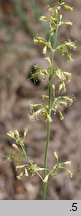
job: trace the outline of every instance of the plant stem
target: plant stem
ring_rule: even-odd
[[[44,179],[46,177],[47,173],[47,163],[48,149],[50,138],[50,122],[48,119],[47,124],[47,134],[46,141],[45,150],[44,165]],[[49,105],[48,109],[48,113],[51,118],[51,100],[52,92],[52,88],[51,77],[52,79],[51,75],[51,71],[50,70],[49,77],[48,89],[49,93],[49,100],[48,105]],[[48,182],[43,182],[43,200],[47,199],[46,198],[47,186]],[[58,28],[57,26],[56,34],[55,37],[54,48],[56,48],[57,42]],[[53,49],[51,56],[51,61],[53,67],[54,61],[54,51]]]
[[[22,148],[24,157],[27,159],[27,155],[25,150],[23,146]]]
[[[47,160],[48,148],[50,137],[50,121],[48,121],[47,128],[47,136],[45,149],[45,153],[44,166],[44,170],[45,168],[44,173],[44,178],[45,178],[47,174],[47,169],[46,171],[47,165]],[[43,183],[43,197],[44,201],[46,198],[47,184],[48,183]]]
[[[47,173],[47,162],[48,148],[50,137],[50,120],[48,120],[47,123],[47,135],[46,140],[45,151],[44,166],[44,179],[46,177]],[[50,75],[49,77],[49,83],[48,87],[49,91],[49,104],[48,113],[50,117],[51,115],[51,84]],[[45,181],[43,184],[43,200],[47,199],[46,198],[47,184]]]

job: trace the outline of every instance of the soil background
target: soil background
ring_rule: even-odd
[[[4,155],[12,151],[12,140],[9,139],[6,134],[10,130],[14,130],[16,129],[22,134],[25,128],[29,128],[29,134],[25,141],[26,146],[30,156],[34,161],[43,166],[44,152],[44,147],[46,136],[46,124],[43,120],[35,122],[28,120],[28,107],[31,102],[39,102],[42,94],[47,94],[47,83],[45,82],[41,83],[41,79],[38,85],[34,85],[31,81],[27,79],[28,73],[30,72],[32,65],[36,63],[46,65],[40,49],[35,46],[33,42],[33,36],[37,33],[46,37],[48,29],[46,25],[43,26],[39,21],[39,15],[47,13],[46,1],[42,0],[38,1],[15,0],[0,0],[0,199],[7,200],[11,199],[17,200],[21,199],[25,200],[32,199],[42,199],[42,184],[38,177],[27,178],[19,181],[16,178],[16,173],[15,166],[13,161],[7,161]],[[67,63],[62,57],[62,59],[56,56],[55,60],[58,65],[67,71],[69,70],[72,74],[72,79],[67,88],[67,95],[76,97],[76,99],[72,106],[64,110],[64,120],[60,121],[57,115],[55,116],[51,127],[51,133],[49,149],[48,162],[49,167],[52,167],[54,163],[53,158],[53,152],[57,150],[61,161],[71,160],[72,164],[71,168],[73,175],[72,179],[67,176],[64,171],[61,172],[50,181],[47,194],[47,199],[61,200],[72,199],[81,199],[81,0],[69,0],[65,1],[74,7],[73,13],[63,11],[64,18],[73,22],[73,27],[64,27],[59,33],[59,40],[62,41],[69,38],[76,42],[77,49],[73,53],[74,61],[71,63]]]

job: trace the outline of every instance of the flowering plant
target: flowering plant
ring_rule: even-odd
[[[70,160],[62,163],[59,160],[58,153],[54,151],[54,157],[56,160],[56,162],[51,170],[48,168],[47,164],[48,148],[50,140],[50,126],[52,123],[52,113],[56,114],[56,112],[59,116],[60,120],[63,120],[64,116],[63,113],[63,109],[69,105],[73,103],[73,98],[68,97],[66,94],[66,82],[69,82],[71,78],[71,73],[67,71],[64,71],[56,65],[54,59],[55,59],[55,55],[58,51],[62,56],[66,55],[67,61],[72,61],[71,49],[75,49],[76,48],[75,43],[69,40],[68,41],[64,41],[64,43],[58,44],[58,32],[60,28],[64,25],[72,25],[72,23],[67,21],[66,23],[63,19],[62,13],[61,15],[62,8],[66,8],[64,9],[72,11],[74,9],[68,5],[63,1],[62,0],[58,0],[57,7],[56,9],[54,8],[53,3],[48,6],[48,10],[49,12],[48,16],[42,16],[41,15],[40,20],[44,22],[47,22],[49,26],[49,39],[47,40],[41,37],[37,34],[35,38],[34,39],[34,43],[42,47],[42,52],[45,59],[48,63],[48,67],[47,69],[40,65],[35,65],[35,73],[31,75],[33,79],[37,79],[37,78],[40,73],[40,77],[41,75],[43,82],[47,77],[48,79],[48,95],[42,95],[43,101],[42,103],[36,104],[31,104],[31,108],[32,112],[29,115],[29,116],[31,120],[35,118],[37,118],[41,116],[45,119],[47,126],[47,131],[45,148],[44,157],[44,167],[40,167],[36,164],[29,158],[25,149],[24,140],[28,132],[27,130],[24,131],[24,135],[23,138],[20,136],[18,131],[13,131],[15,132],[9,131],[8,135],[13,138],[16,142],[13,146],[19,154],[19,156],[15,154],[11,154],[10,153],[9,158],[15,158],[16,164],[16,168],[19,174],[18,174],[17,178],[20,179],[24,176],[30,176],[38,175],[42,181],[43,183],[43,197],[44,201],[46,198],[46,194],[48,182],[55,174],[56,176],[56,172],[61,169],[65,169],[70,176],[72,177],[71,171],[69,170],[67,165],[71,164]],[[55,76],[58,80],[58,94],[57,94],[55,85],[54,80]],[[22,158],[25,157],[27,163],[23,163]]]

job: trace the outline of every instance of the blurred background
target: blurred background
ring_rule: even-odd
[[[48,26],[39,22],[39,16],[47,14],[47,4],[50,0],[0,0],[0,199],[41,199],[42,185],[38,177],[27,178],[20,180],[16,180],[16,172],[14,162],[5,160],[7,159],[3,156],[12,151],[12,140],[9,139],[6,134],[9,130],[13,130],[17,129],[22,135],[25,128],[29,128],[29,134],[25,141],[26,146],[29,154],[35,162],[43,166],[44,152],[44,147],[46,136],[46,124],[43,120],[35,122],[28,121],[28,107],[30,103],[41,101],[41,95],[47,93],[47,83],[45,82],[41,83],[40,78],[36,84],[31,80],[27,79],[34,63],[41,64],[46,66],[40,49],[33,44],[33,37],[38,33],[46,38],[48,37]],[[71,169],[74,177],[71,179],[66,175],[64,171],[60,172],[57,176],[50,181],[47,195],[47,199],[81,199],[81,4],[80,0],[68,0],[67,3],[68,3],[75,8],[71,13],[63,11],[64,18],[73,22],[73,27],[64,27],[59,34],[60,38],[59,41],[63,41],[69,38],[76,42],[77,49],[73,53],[74,61],[68,64],[63,58],[56,56],[55,61],[58,66],[72,73],[72,78],[71,82],[68,86],[67,95],[76,97],[76,99],[72,106],[64,110],[64,120],[60,121],[58,117],[54,115],[54,120],[51,127],[51,134],[49,150],[48,161],[49,167],[53,167],[53,152],[57,150],[61,161],[71,160],[72,164]],[[58,0],[54,0],[55,5]]]

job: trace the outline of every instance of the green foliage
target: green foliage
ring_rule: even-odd
[[[67,56],[67,60],[71,61],[72,60],[71,55],[71,50],[76,48],[75,43],[69,40],[59,45],[57,45],[58,31],[61,26],[66,24],[67,25],[72,25],[72,23],[70,22],[64,22],[63,19],[61,12],[62,7],[66,9],[64,10],[68,10],[72,11],[72,8],[64,3],[62,0],[58,0],[58,4],[56,9],[55,10],[53,4],[51,4],[48,8],[49,12],[48,16],[41,16],[40,20],[49,24],[49,36],[48,40],[47,40],[43,38],[38,35],[34,38],[34,42],[42,48],[44,57],[46,59],[44,60],[48,62],[48,68],[44,68],[43,66],[39,65],[35,66],[36,71],[33,75],[32,73],[32,78],[36,79],[39,74],[41,75],[43,82],[47,77],[48,83],[48,95],[42,95],[43,102],[38,104],[31,104],[30,107],[30,112],[29,116],[31,120],[37,119],[37,121],[40,117],[43,117],[46,122],[47,126],[47,133],[45,149],[44,156],[45,154],[44,163],[44,167],[42,168],[29,159],[26,152],[24,142],[25,137],[27,133],[26,129],[23,138],[21,138],[18,132],[18,131],[13,132],[9,132],[8,135],[13,138],[16,142],[13,146],[19,154],[19,160],[15,161],[17,162],[16,168],[19,172],[20,171],[18,176],[16,178],[21,179],[23,175],[26,176],[32,176],[37,174],[41,179],[43,182],[43,199],[46,199],[46,194],[47,186],[49,179],[55,175],[56,175],[57,171],[64,169],[68,174],[71,178],[72,176],[71,171],[66,167],[72,163],[68,161],[62,163],[62,162],[59,161],[58,153],[54,152],[54,157],[56,160],[56,162],[51,170],[50,169],[47,165],[47,161],[48,147],[50,139],[50,125],[53,120],[53,116],[52,113],[56,114],[60,114],[59,115],[60,120],[63,120],[64,116],[63,115],[63,109],[69,105],[73,104],[73,98],[68,97],[66,94],[66,83],[70,81],[71,80],[71,76],[70,72],[66,71],[64,71],[56,66],[54,60],[55,54],[60,51],[60,55],[65,55]],[[56,93],[56,87],[52,77],[56,77],[58,80],[58,97]],[[25,157],[26,161],[26,164],[22,164],[22,157]]]

